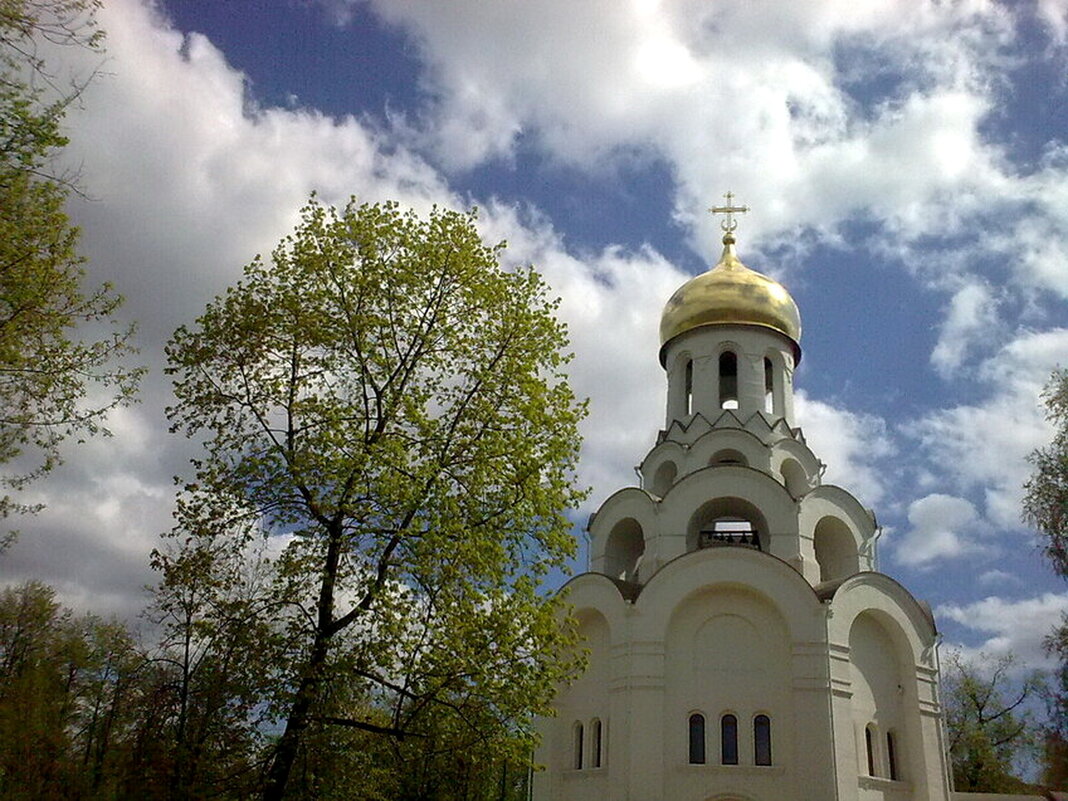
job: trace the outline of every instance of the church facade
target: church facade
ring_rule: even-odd
[[[669,300],[662,316],[660,360],[668,378],[665,425],[640,467],[641,483],[612,494],[589,520],[591,570],[572,579],[565,589],[588,650],[588,670],[559,691],[555,717],[544,721],[533,797],[545,801],[783,801],[949,801],[951,793],[938,690],[937,632],[930,609],[874,565],[876,517],[845,489],[821,482],[823,467],[794,421],[792,375],[801,355],[799,310],[782,285],[744,266],[735,252],[734,225],[728,215],[722,257],[712,269],[687,282]]]

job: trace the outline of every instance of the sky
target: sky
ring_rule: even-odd
[[[659,314],[674,289],[718,260],[719,222],[705,211],[730,190],[752,210],[739,219],[738,254],[749,267],[781,279],[800,306],[804,357],[795,376],[798,423],[827,470],[823,482],[842,485],[875,510],[880,524],[879,566],[933,606],[946,644],[973,654],[1014,652],[1026,665],[1043,666],[1042,638],[1068,608],[1068,585],[1051,573],[1019,513],[1028,452],[1050,440],[1038,395],[1053,369],[1068,359],[1068,1],[856,0],[513,0],[430,3],[412,0],[105,0],[106,58],[69,50],[48,55],[63,74],[98,73],[66,120],[66,160],[80,172],[84,195],[70,199],[91,284],[107,281],[126,297],[123,319],[137,322],[141,361],[150,368],[137,405],[111,415],[109,438],[68,445],[65,464],[26,493],[46,510],[19,523],[20,539],[0,559],[0,583],[45,580],[73,607],[135,619],[154,577],[147,556],[172,523],[174,476],[185,475],[196,447],[168,430],[164,346],[176,327],[192,322],[257,253],[269,253],[313,190],[328,203],[394,199],[417,210],[477,207],[486,241],[508,241],[507,264],[535,264],[559,298],[575,356],[570,369],[575,392],[590,399],[579,479],[593,490],[580,522],[610,493],[629,483],[662,424],[666,381],[657,359]]]

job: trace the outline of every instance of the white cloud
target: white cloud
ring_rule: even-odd
[[[1017,575],[995,568],[986,571],[979,575],[978,579],[979,583],[985,586],[993,586],[1002,587],[1020,583],[1020,579]]]
[[[380,0],[371,4],[384,19],[407,30],[422,49],[426,65],[424,79],[432,97],[423,126],[445,163],[461,168],[511,155],[521,135],[553,157],[587,169],[615,156],[631,158],[635,149],[650,149],[670,162],[677,177],[679,218],[697,222],[701,251],[714,247],[715,226],[697,215],[718,187],[730,186],[761,212],[748,231],[757,237],[806,225],[833,227],[838,220],[867,211],[898,221],[913,237],[955,214],[998,189],[1004,181],[998,150],[984,142],[978,127],[993,106],[992,79],[1013,36],[1013,17],[996,3],[834,2],[654,2],[482,2],[466,0],[445,5],[406,0]],[[890,81],[885,97],[867,97],[857,87],[874,78]]]
[[[1063,44],[1068,36],[1068,4],[1063,0],[1037,0],[1036,6],[1039,17],[1049,28],[1052,36],[1057,43]]]
[[[886,494],[892,476],[887,470],[887,459],[896,452],[884,420],[876,416],[854,413],[808,397],[802,390],[795,393],[795,409],[798,422],[803,431],[808,445],[827,466],[823,482],[841,486],[854,494],[866,505],[877,505]]]
[[[1022,486],[1029,472],[1025,458],[1031,451],[1049,441],[1051,430],[1039,401],[1039,395],[1054,368],[1063,362],[1068,351],[1068,328],[1036,333],[1024,332],[979,366],[978,379],[984,392],[982,398],[977,402],[929,412],[904,430],[919,442],[922,453],[948,482],[961,491],[978,490],[983,493],[986,518],[996,526],[1011,529],[1019,528]]]
[[[968,283],[957,290],[949,304],[949,308],[940,328],[938,341],[931,354],[931,363],[944,377],[952,374],[963,363],[970,348],[982,334],[990,334],[996,326],[996,302],[989,287],[979,283]]]
[[[1013,601],[999,596],[990,596],[974,603],[941,605],[935,609],[936,616],[948,618],[985,638],[978,646],[961,649],[967,657],[976,658],[980,653],[996,656],[1012,653],[1030,668],[1052,667],[1053,661],[1044,653],[1043,640],[1068,610],[1068,592],[1056,593],[1048,592],[1038,596]]]
[[[966,499],[940,494],[930,494],[911,503],[908,509],[910,528],[900,541],[892,543],[895,562],[910,566],[924,566],[935,560],[985,550],[976,540],[976,535],[983,527],[975,507]]]

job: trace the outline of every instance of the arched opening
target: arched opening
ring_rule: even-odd
[[[753,727],[754,731],[754,763],[759,766],[770,766],[772,762],[770,718],[766,715],[757,715],[754,719]]]
[[[692,414],[693,408],[693,361],[688,359],[686,362],[684,370],[684,410],[686,415]]]
[[[852,533],[848,526],[840,519],[828,516],[823,518],[817,523],[814,534],[814,542],[815,556],[820,569],[820,581],[829,581],[847,577],[859,571],[859,561],[857,547]]]
[[[875,748],[876,737],[872,725],[865,726],[865,740],[867,764],[867,775],[875,777],[877,774]]]
[[[721,409],[738,409],[738,362],[736,354],[732,351],[724,351],[719,358],[719,404]]]
[[[688,755],[690,764],[705,764],[706,760],[705,745],[705,717],[699,713],[695,713],[689,716],[688,727]]]
[[[728,765],[738,765],[738,741],[737,718],[732,714],[726,714],[721,717],[721,764]]]
[[[734,545],[750,547],[759,550],[766,550],[767,524],[762,514],[754,505],[743,499],[727,497],[714,499],[701,506],[691,518],[687,534],[688,551],[724,545]]]
[[[608,535],[605,550],[605,573],[611,577],[627,581],[637,581],[639,562],[644,552],[644,535],[640,524],[632,518],[626,518],[617,522]]]
[[[895,781],[899,779],[896,750],[896,734],[892,731],[888,731],[886,735],[886,754],[888,778]]]
[[[583,767],[583,758],[584,732],[582,722],[575,722],[573,729],[573,768],[580,771]]]
[[[713,454],[709,461],[709,465],[720,465],[718,464],[748,466],[748,461],[744,454],[737,450],[731,449],[724,449]]]
[[[774,370],[772,362],[770,358],[765,357],[763,361],[764,365],[764,411],[768,414],[774,413]]]
[[[594,719],[591,724],[592,740],[591,754],[592,768],[598,768],[602,766],[603,752],[603,727],[602,722],[598,719]]]
[[[666,495],[675,482],[677,475],[677,468],[674,462],[669,460],[662,463],[655,471],[652,484],[652,490],[653,494],[661,498]]]
[[[782,464],[780,469],[784,485],[792,497],[799,498],[803,495],[810,489],[807,477],[804,470],[798,461],[794,459],[785,459]]]

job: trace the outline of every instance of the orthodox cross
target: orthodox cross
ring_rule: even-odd
[[[749,211],[749,206],[733,206],[733,200],[734,196],[733,192],[727,191],[724,196],[727,202],[726,206],[715,206],[709,209],[709,212],[716,214],[726,214],[725,218],[721,223],[722,230],[727,233],[731,233],[736,229],[737,225],[733,215],[736,213],[745,213]]]

